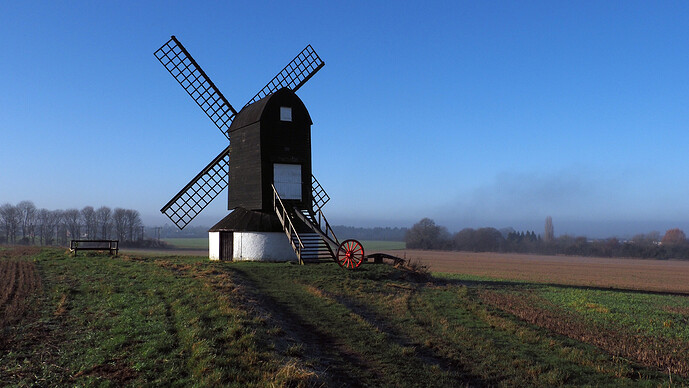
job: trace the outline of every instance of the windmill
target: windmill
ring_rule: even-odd
[[[160,210],[181,230],[228,186],[228,210],[234,210],[209,231],[209,256],[213,259],[256,259],[281,260],[294,258],[303,264],[333,259],[345,268],[356,268],[364,259],[364,250],[360,243],[354,240],[339,242],[321,209],[331,199],[311,173],[310,117],[303,103],[295,93],[323,67],[324,63],[309,44],[274,77],[239,111],[234,108],[175,36],[170,39],[154,53],[156,57],[206,114],[230,143]]]

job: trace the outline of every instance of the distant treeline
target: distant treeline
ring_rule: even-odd
[[[173,225],[165,224],[164,226],[158,227],[146,227],[146,235],[155,238],[197,238],[208,237],[209,226],[194,226],[188,225],[182,230]]]
[[[489,227],[476,229],[466,228],[454,234],[450,234],[445,227],[437,225],[430,218],[424,218],[409,229],[405,237],[406,246],[410,249],[426,249],[483,252],[503,252],[526,253],[554,255],[555,254],[604,257],[627,257],[661,259],[675,258],[680,259],[689,259],[689,242],[681,229],[670,229],[661,237],[659,232],[651,232],[647,234],[640,234],[627,241],[621,241],[616,238],[590,240],[583,236],[575,236],[564,235],[556,237],[551,233],[549,238],[544,238],[533,231],[519,231],[509,228],[499,230]],[[546,232],[552,232],[552,219],[546,223]]]
[[[138,211],[130,209],[117,208],[113,210],[105,205],[96,209],[91,206],[86,206],[82,209],[50,210],[43,208],[37,208],[32,201],[22,201],[15,205],[7,203],[0,206],[0,243],[31,245],[68,245],[71,239],[118,239],[122,246],[144,246],[143,225]]]
[[[364,240],[387,241],[405,241],[405,237],[409,228],[403,228],[377,227],[369,228],[345,226],[340,225],[332,227],[337,237],[341,240],[349,239]]]
[[[87,205],[81,209],[51,210],[36,207],[32,201],[22,201],[15,205],[7,203],[0,206],[0,244],[51,245],[68,245],[71,239],[118,239],[123,246],[145,246],[154,245],[162,238],[185,238],[208,237],[209,226],[188,226],[183,230],[169,224],[158,227],[144,227],[138,210],[118,208],[112,209],[106,206],[95,208]],[[373,227],[368,228],[345,226],[334,226],[335,233],[341,240],[348,239],[390,241],[404,241],[408,228]]]

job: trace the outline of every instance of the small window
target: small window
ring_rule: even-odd
[[[287,121],[291,122],[292,120],[292,111],[291,107],[280,107],[280,121]]]

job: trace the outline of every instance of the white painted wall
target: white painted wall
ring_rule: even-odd
[[[209,256],[210,260],[220,260],[220,232],[209,232]]]
[[[281,232],[234,232],[233,251],[234,260],[241,261],[291,261],[298,262],[298,259],[291,246],[285,233]],[[219,241],[216,245],[219,245]]]

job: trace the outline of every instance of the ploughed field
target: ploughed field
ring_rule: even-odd
[[[198,385],[203,386],[552,386],[575,385],[608,386],[681,386],[689,384],[689,299],[680,288],[672,292],[642,291],[660,286],[639,277],[637,290],[625,289],[622,279],[611,288],[597,283],[580,283],[583,273],[570,278],[560,277],[546,258],[516,257],[482,261],[492,272],[482,274],[476,256],[465,259],[466,273],[459,273],[457,262],[442,253],[407,252],[407,257],[426,254],[436,271],[444,256],[457,273],[428,275],[417,268],[395,268],[389,265],[364,264],[359,270],[346,271],[333,264],[303,266],[288,264],[211,262],[202,257],[122,255],[117,258],[95,253],[72,257],[61,249],[0,248],[1,289],[0,386],[79,386],[83,385],[138,386]],[[534,275],[542,262],[544,279]],[[519,272],[529,265],[532,271]]]
[[[451,273],[518,281],[574,285],[595,287],[682,293],[689,295],[689,261],[677,260],[654,260],[565,256],[545,256],[541,255],[436,251],[409,250],[395,250],[387,253],[422,262],[434,272]]]
[[[0,250],[0,328],[13,323],[22,319],[28,312],[31,299],[41,291],[41,279],[36,270],[34,263],[22,259],[26,257],[38,252],[36,249],[24,248],[25,249],[7,250]]]

